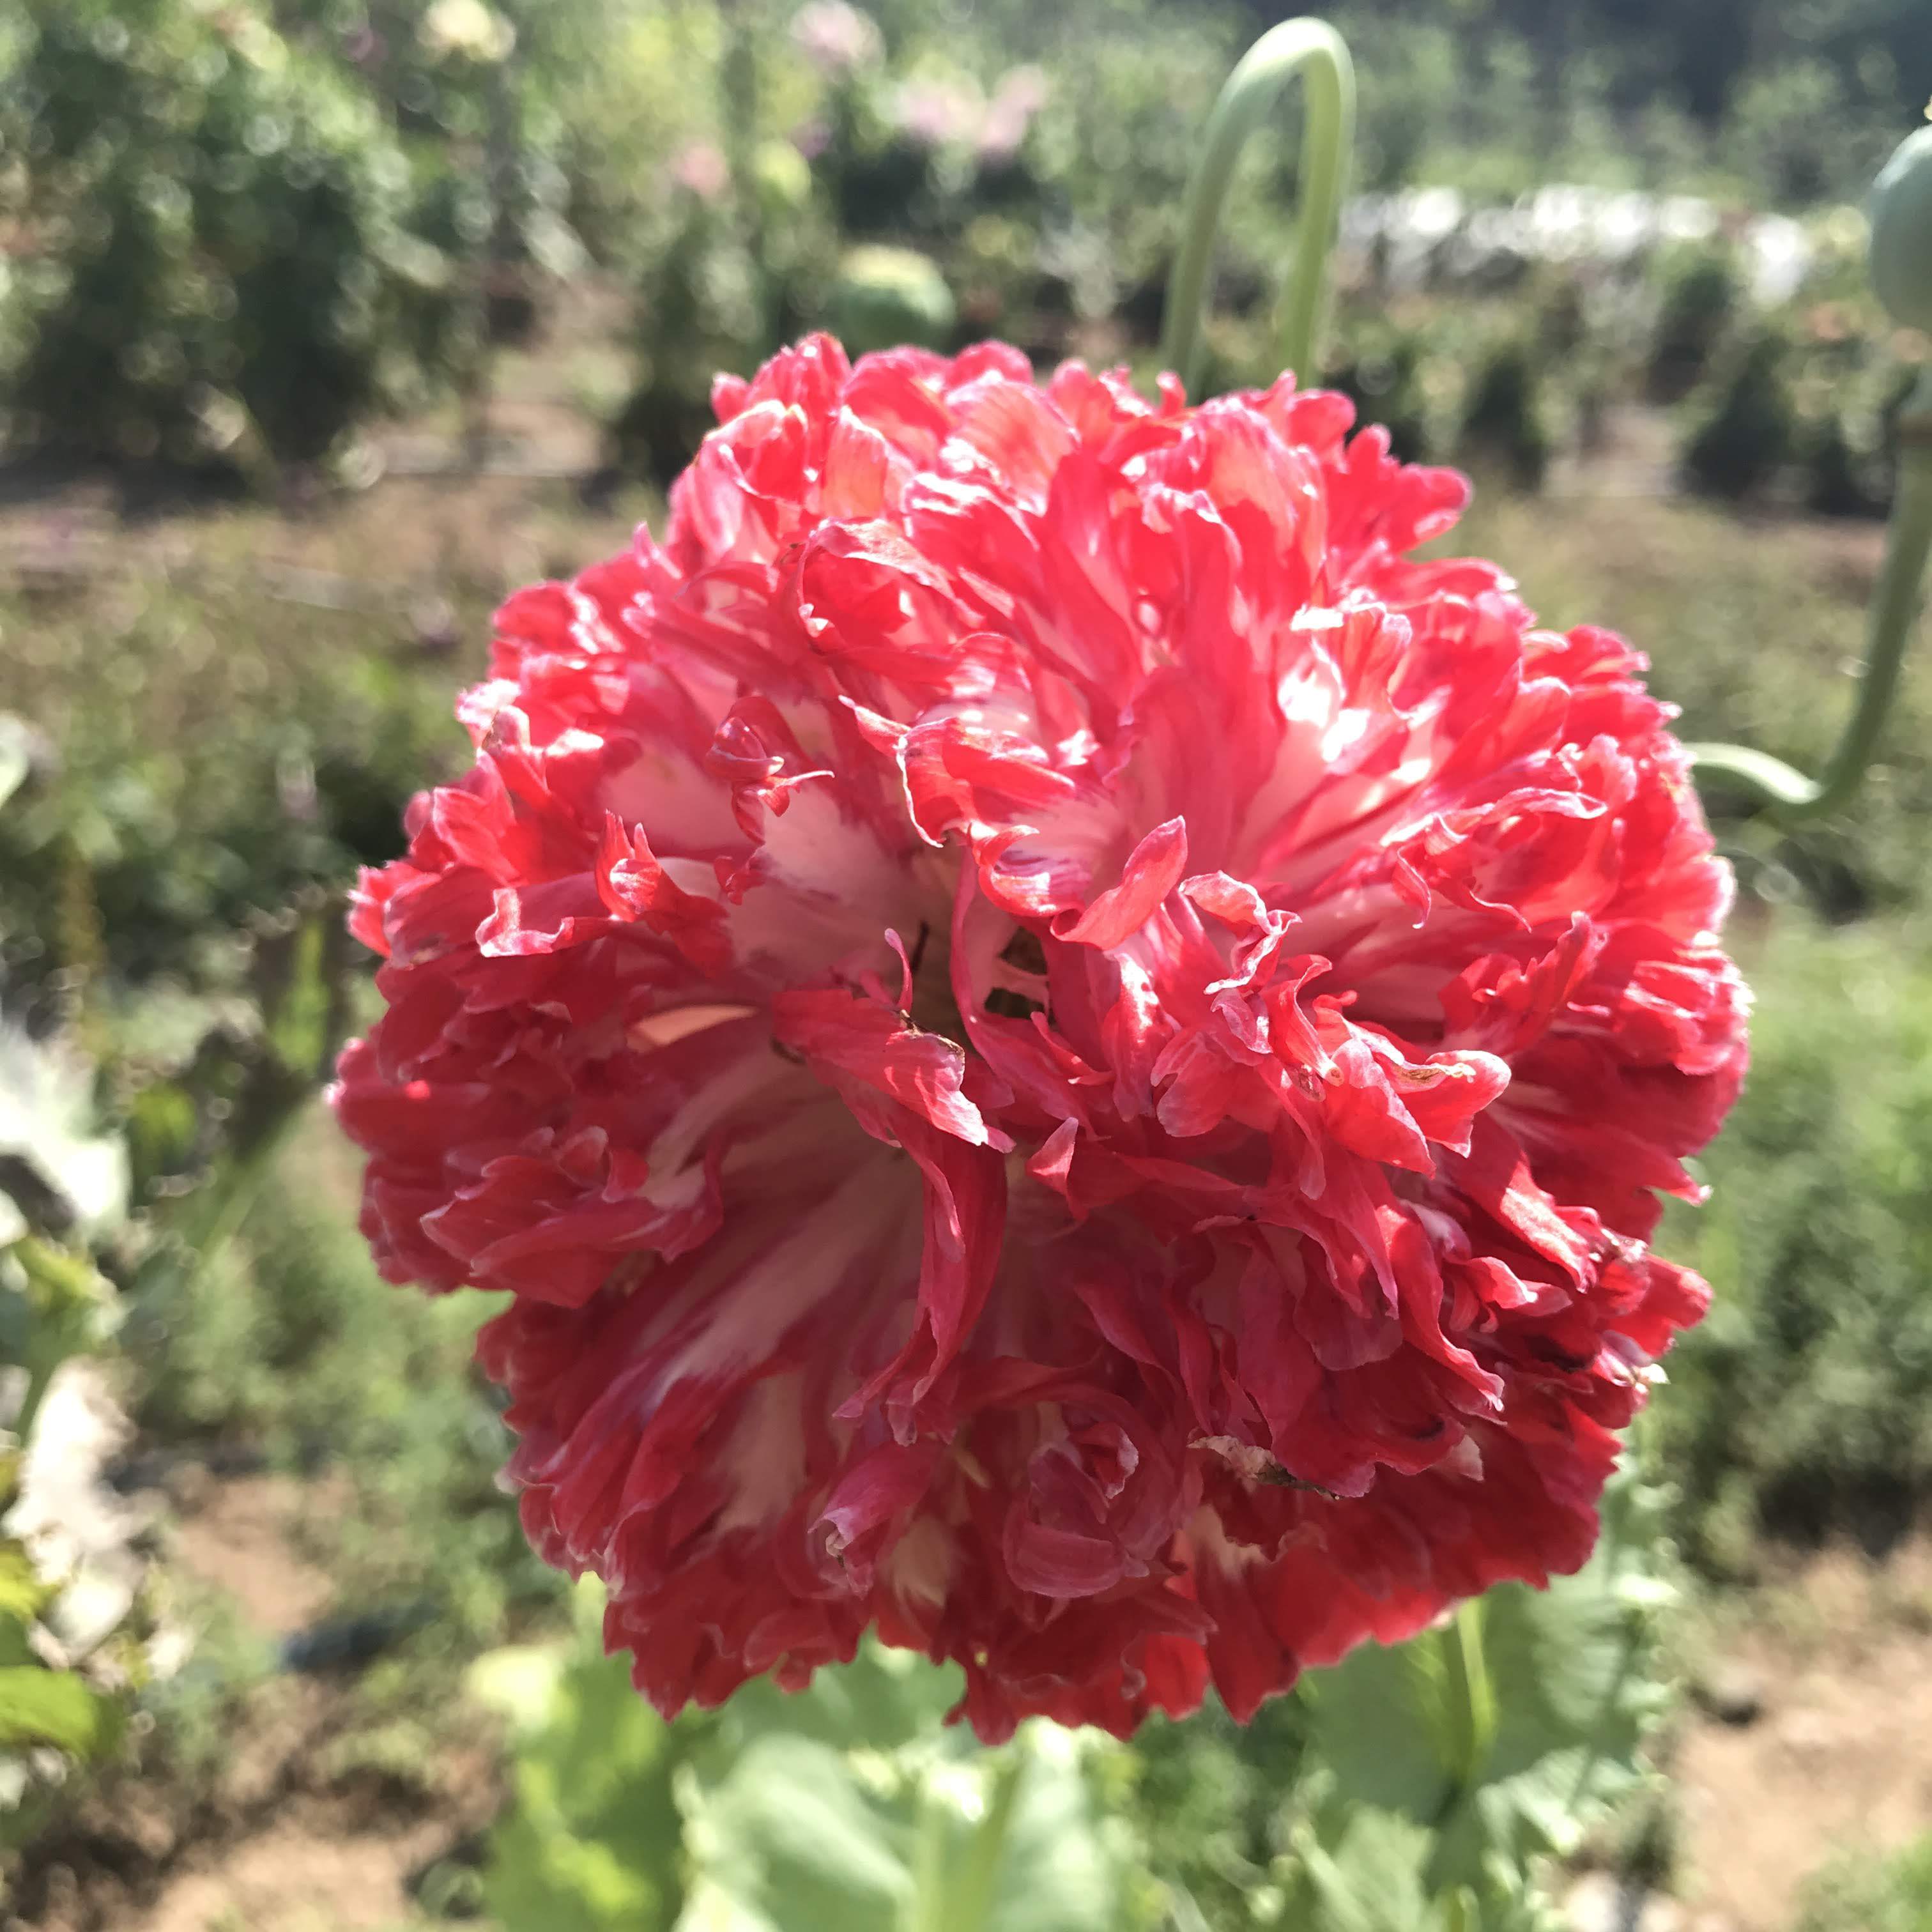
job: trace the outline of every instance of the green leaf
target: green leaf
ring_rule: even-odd
[[[803,1693],[786,1693],[766,1678],[758,1679],[736,1692],[723,1714],[722,1741],[733,1746],[772,1732],[814,1738],[838,1748],[892,1750],[920,1739],[949,1738],[960,1751],[970,1748],[970,1732],[944,1727],[945,1716],[964,1694],[964,1674],[955,1665],[937,1665],[910,1652],[868,1642],[850,1664],[820,1670]]]
[[[1428,1828],[1397,1813],[1366,1806],[1330,1803],[1298,1833],[1292,1847],[1298,1868],[1298,1893],[1282,1917],[1285,1924],[1316,1932],[1441,1932],[1444,1918],[1430,1896],[1422,1874],[1429,1853]]]
[[[1313,1720],[1312,1754],[1332,1771],[1344,1801],[1394,1812],[1426,1825],[1445,1813],[1454,1800],[1456,1781],[1449,1736],[1449,1675],[1440,1632],[1430,1631],[1400,1646],[1364,1644],[1334,1669],[1310,1683]]]
[[[1092,1775],[1096,1757],[1110,1761],[1126,1755],[1125,1748],[1092,1734],[1074,1734],[1042,1721],[1027,1726],[1012,1748],[1024,1755],[1024,1770],[1016,1790],[986,1925],[998,1932],[1113,1932],[1122,1924],[1120,1903],[1132,1871],[1132,1856],[1110,1836]]]
[[[604,1658],[596,1633],[595,1586],[580,1586],[579,1607],[586,1612],[577,1646],[547,1670],[526,1652],[500,1653],[482,1660],[471,1683],[473,1692],[509,1716],[516,1732],[512,1804],[493,1832],[483,1883],[487,1912],[508,1932],[669,1932],[684,1904],[682,1826],[673,1794],[673,1780],[684,1755],[685,1742],[631,1687],[626,1660]]]
[[[895,1782],[874,1792],[862,1789],[846,1755],[811,1737],[774,1734],[755,1739],[703,1807],[698,1840],[701,1867],[718,1888],[762,1924],[790,1932],[899,1932],[916,1887],[913,1868],[919,1793],[910,1783]]]
[[[722,1921],[741,1932],[1108,1932],[1118,1925],[1129,1859],[1105,1831],[1088,1767],[1095,1752],[1120,1748],[1036,1723],[999,1750],[980,1748],[966,1730],[942,1723],[962,1688],[958,1671],[868,1642],[851,1664],[820,1671],[807,1690],[789,1696],[766,1684],[749,1687],[734,1700],[700,1762],[712,1773],[686,1801],[698,1883],[686,1932]]]
[[[113,1700],[94,1690],[74,1673],[28,1665],[0,1668],[0,1748],[47,1744],[82,1760],[97,1760],[113,1748],[122,1733],[124,1715]]]

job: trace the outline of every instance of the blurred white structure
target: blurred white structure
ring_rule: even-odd
[[[1389,279],[1398,286],[1417,286],[1434,274],[1471,275],[1508,260],[1623,265],[1662,245],[1707,240],[1727,230],[1736,235],[1756,300],[1769,306],[1790,299],[1801,286],[1816,256],[1816,246],[1804,225],[1784,215],[1756,214],[1737,221],[1705,198],[1552,184],[1508,203],[1475,205],[1456,189],[1438,187],[1356,196],[1344,208],[1341,231],[1345,245],[1376,253]]]

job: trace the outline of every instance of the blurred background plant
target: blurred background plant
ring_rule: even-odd
[[[409,167],[368,94],[246,10],[219,14],[178,0],[128,6],[81,0],[30,12],[5,74],[4,118],[15,164],[15,216],[28,242],[16,260],[20,354],[12,387],[20,440],[91,458],[315,463],[390,394],[388,362],[402,338],[410,298],[434,287],[443,265],[404,229]]]
[[[748,369],[807,326],[835,321],[864,344],[1001,335],[1044,357],[1074,350],[1147,360],[1193,137],[1253,14],[1241,4],[1104,0],[1048,9],[992,0],[946,9],[783,0],[19,0],[0,46],[5,275],[0,316],[16,446],[194,465],[254,482],[329,459],[356,471],[369,423],[441,395],[477,430],[495,351],[532,341],[586,278],[620,291],[632,314],[631,379],[609,410],[608,455],[620,472],[668,479],[705,428],[711,374]],[[1886,404],[1924,345],[1879,326],[1856,269],[1856,196],[1926,90],[1908,0],[1731,0],[1715,12],[1617,0],[1457,7],[1421,21],[1400,0],[1346,0],[1333,11],[1370,74],[1345,279],[1344,324],[1393,324],[1402,377],[1361,396],[1412,440],[1426,418],[1445,455],[1462,443],[1530,488],[1572,431],[1621,396],[1687,406],[1682,454],[1702,487],[1745,494],[1786,482],[1829,514],[1868,514],[1887,494]],[[1246,165],[1218,280],[1217,382],[1269,375],[1267,320],[1295,187],[1292,142]],[[1361,359],[1344,326],[1336,374]]]
[[[118,1137],[99,1132],[92,1067],[70,1040],[36,1038],[0,1021],[0,1855],[22,1846],[44,1826],[66,1780],[112,1757],[124,1736],[130,1702],[170,1649],[152,1626],[140,1517],[105,1489],[103,1467],[130,1433],[101,1360],[122,1315],[113,1287],[94,1265],[93,1248],[124,1233],[129,1180],[127,1152]],[[0,715],[0,812],[28,774],[28,735],[17,719]]]
[[[1838,1660],[1842,1694],[1910,1711],[1930,1595],[1910,1580],[1932,1480],[1928,873],[1932,697],[1910,681],[1872,784],[1843,813],[1799,829],[1720,817],[1742,885],[1737,942],[1760,992],[1756,1072],[1670,1243],[1718,1285],[1718,1310],[1676,1356],[1598,1562],[1545,1598],[1510,1593],[1400,1652],[1367,1652],[1239,1729],[1216,1709],[1117,1744],[1038,1734],[986,1754],[933,1726],[954,1694],[940,1672],[870,1652],[799,1700],[752,1693],[711,1718],[662,1726],[596,1654],[591,1610],[532,1559],[494,1480],[508,1433],[468,1354],[482,1298],[400,1296],[375,1276],[355,1226],[355,1172],[314,1100],[370,988],[340,916],[356,867],[393,854],[409,796],[467,758],[448,692],[482,672],[488,607],[517,582],[580,566],[648,517],[709,422],[710,383],[807,327],[950,349],[986,334],[1150,374],[1183,181],[1214,90],[1269,8],[1186,0],[16,0],[0,14],[0,1926],[130,1928],[209,1870],[251,1929],[489,1917],[522,1927],[898,1925],[963,1932],[980,1898],[1003,1928],[1318,1926],[1353,1932],[1543,1925],[1592,1878],[1639,1914],[1650,1891],[1714,1892],[1744,1932],[1919,1924],[1924,1855],[1826,1856],[1861,1818],[1864,1764],[1908,1784],[1918,1761],[1855,1732],[1813,1750],[1821,1799],[1726,1840],[1694,1795],[1715,1708],[1776,1707]],[[1364,80],[1362,142],[1322,374],[1412,458],[1470,464],[1485,494],[1459,542],[1510,561],[1550,622],[1611,622],[1644,645],[1690,736],[1740,738],[1816,770],[1835,734],[1895,468],[1898,405],[1932,344],[1886,321],[1866,290],[1857,196],[1932,87],[1915,0],[1342,2]],[[1268,381],[1295,188],[1293,114],[1240,171],[1216,278],[1209,387]],[[1870,1553],[1886,1606],[1798,1666],[1786,1594],[1835,1538]],[[250,1891],[253,1856],[332,1875],[315,1898]],[[1713,1691],[1736,1653],[1758,1660],[1756,1702]],[[50,1534],[58,1508],[99,1529],[85,1550]],[[1896,1642],[1908,1683],[1869,1666]]]

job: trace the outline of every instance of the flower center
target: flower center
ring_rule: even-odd
[[[913,988],[910,1017],[913,1026],[922,1031],[941,1035],[966,1051],[971,1051],[967,1030],[953,993],[951,980],[950,938],[945,928],[923,921],[908,956],[912,973]]]

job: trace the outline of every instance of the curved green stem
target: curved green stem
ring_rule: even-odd
[[[1247,138],[1270,110],[1288,81],[1298,72],[1304,77],[1306,108],[1300,183],[1301,208],[1294,262],[1283,306],[1283,363],[1305,381],[1314,376],[1313,354],[1326,286],[1328,262],[1354,136],[1354,84],[1352,60],[1340,35],[1322,20],[1301,17],[1281,23],[1258,40],[1231,74],[1217,100],[1187,194],[1182,247],[1168,282],[1160,349],[1161,364],[1192,386],[1214,245],[1234,164]]]
[[[1696,744],[1689,747],[1696,771],[1720,779],[1787,821],[1824,815],[1841,807],[1856,794],[1869,767],[1895,698],[1905,652],[1919,615],[1927,563],[1932,554],[1932,368],[1927,368],[1900,415],[1900,472],[1885,560],[1871,608],[1868,650],[1856,709],[1822,778],[1815,781],[1768,754],[1732,744]]]

